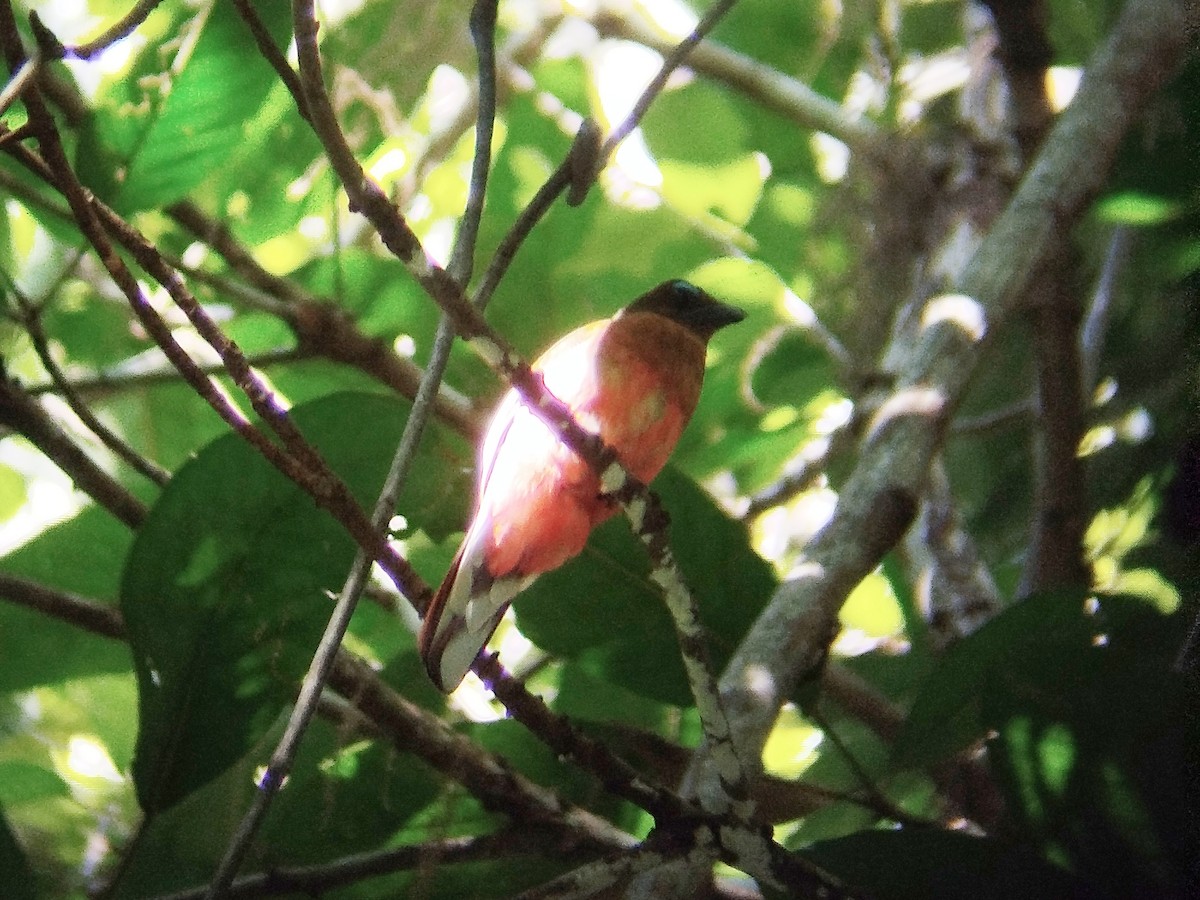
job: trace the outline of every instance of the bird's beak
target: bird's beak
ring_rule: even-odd
[[[718,328],[738,323],[742,321],[746,318],[746,312],[740,308],[722,303],[718,302],[714,305],[712,322],[715,328]]]
[[[695,326],[711,333],[723,327],[741,322],[747,316],[743,309],[714,300],[712,301],[696,307],[690,314]]]

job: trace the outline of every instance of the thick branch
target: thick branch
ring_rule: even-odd
[[[1102,187],[1122,137],[1183,56],[1188,32],[1184,5],[1170,0],[1133,0],[1095,58],[1075,100],[1055,126],[1015,196],[974,257],[959,285],[963,297],[936,298],[924,307],[920,339],[906,356],[894,389],[880,406],[857,466],[845,484],[832,519],[806,550],[801,575],[783,584],[735,654],[721,682],[734,732],[745,744],[745,756],[759,753],[781,703],[820,662],[837,625],[837,613],[850,590],[876,565],[911,521],[933,452],[939,447],[946,422],[963,394],[978,359],[983,331],[1003,320],[1019,301],[1052,238],[1073,224]],[[710,760],[702,750],[692,770],[710,778]]]

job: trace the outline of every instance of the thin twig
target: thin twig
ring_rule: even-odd
[[[744,93],[758,105],[781,114],[803,128],[824,132],[842,141],[854,152],[878,164],[888,164],[891,154],[892,136],[867,119],[855,115],[842,106],[818,94],[802,82],[764,64],[710,41],[703,41],[691,51],[687,63],[689,68],[725,83]],[[601,14],[593,22],[602,34],[635,41],[663,53],[668,53],[675,45],[673,41],[628,16]]]
[[[185,377],[176,367],[168,365],[157,365],[152,368],[144,368],[126,362],[90,375],[68,379],[71,389],[82,396],[100,395],[176,382]],[[289,348],[263,352],[248,358],[249,363],[256,368],[265,368],[275,365],[311,359],[312,354],[296,349]],[[26,386],[28,393],[35,396],[48,393],[58,393],[60,389],[54,382]],[[223,374],[225,370],[221,363],[196,366],[205,375]]]
[[[495,30],[498,0],[475,0],[470,17],[470,32],[478,55],[478,95],[475,146],[467,200],[447,269],[451,275],[463,287],[469,282],[473,271],[475,249],[483,209],[491,163],[491,149],[496,108],[496,75]]]
[[[129,527],[136,528],[144,519],[146,512],[144,504],[94,462],[45,410],[14,381],[0,374],[0,424],[10,426],[25,437],[73,480],[75,486]]]
[[[37,77],[40,69],[40,58],[35,55],[24,62],[10,78],[0,94],[0,115],[3,115]]]
[[[162,488],[170,479],[170,473],[138,452],[122,438],[100,421],[80,395],[75,390],[53,357],[41,319],[40,309],[32,304],[11,282],[8,288],[14,295],[21,310],[21,320],[43,367],[60,394],[83,424],[112,452],[137,472]]]
[[[796,469],[751,497],[741,520],[751,522],[769,510],[787,503],[813,486],[819,477],[827,471],[831,461],[849,451],[857,438],[861,424],[860,417],[856,415],[847,422],[834,430],[824,438],[825,444],[814,457],[803,460]]]
[[[977,436],[1004,427],[1013,427],[1027,424],[1037,413],[1037,399],[1032,397],[1015,401],[1004,406],[969,417],[958,418],[951,424],[951,431],[956,435]]]
[[[605,140],[600,153],[601,160],[607,160],[617,147],[638,125],[673,73],[689,57],[704,38],[734,5],[737,0],[720,0],[709,8],[693,30],[683,39],[668,50],[658,71],[643,91],[624,120],[615,127]]]
[[[241,820],[212,879],[206,896],[212,900],[225,896],[277,792],[292,769],[301,740],[310,723],[370,571],[373,558],[360,547],[308,669],[287,726],[276,747],[250,808]],[[495,0],[477,0],[471,19],[473,36],[479,49],[481,98],[476,155],[470,198],[451,262],[451,274],[463,283],[469,278],[474,245],[490,164],[491,120],[494,115],[494,48]],[[412,409],[372,515],[372,527],[383,533],[395,510],[397,499],[406,481],[439,389],[455,336],[450,316],[442,313],[429,362],[416,395]]]
[[[618,145],[639,123],[672,74],[684,61],[701,40],[712,30],[736,0],[722,0],[709,10],[688,37],[667,52],[658,72],[636,101],[631,111],[602,144],[596,146],[597,133],[585,121],[566,157],[539,189],[501,241],[473,297],[474,304],[481,309],[485,308],[523,242],[562,192],[571,187],[578,201],[585,180],[594,180]],[[581,170],[589,170],[585,176]]]
[[[1105,255],[1103,266],[1086,313],[1080,336],[1080,351],[1083,362],[1083,389],[1086,396],[1091,396],[1099,381],[1100,362],[1103,352],[1112,306],[1116,293],[1117,284],[1128,262],[1134,231],[1126,226],[1118,226],[1113,229]]]
[[[88,60],[97,55],[115,43],[131,34],[160,4],[163,0],[138,0],[127,14],[99,36],[90,42],[71,48],[64,48],[64,55],[84,60]]]
[[[435,859],[439,865],[512,859],[515,855],[542,853],[557,835],[554,829],[527,829],[515,830],[507,828],[494,834],[448,838],[421,844],[403,846],[358,854],[315,865],[273,867],[268,871],[244,876],[232,882],[225,896],[234,899],[298,894],[316,896],[372,878],[421,867]],[[198,887],[158,897],[153,900],[202,900],[208,888]],[[569,855],[581,855],[578,848],[565,851]]]
[[[894,804],[882,791],[830,722],[815,705],[812,709],[806,710],[806,714],[811,717],[843,759],[852,776],[866,793],[867,801],[860,803],[863,807],[903,825],[928,825],[928,821],[920,820],[906,813]]]
[[[353,366],[411,400],[415,397],[422,378],[422,370],[410,360],[402,358],[382,339],[363,333],[354,320],[330,300],[315,296],[292,281],[268,272],[222,223],[212,219],[192,203],[185,201],[171,205],[166,211],[174,220],[212,248],[239,276],[270,298],[268,311],[282,319],[295,335],[301,351]],[[471,405],[462,395],[443,386],[435,401],[437,414],[465,436],[474,437],[478,432],[477,416]]]

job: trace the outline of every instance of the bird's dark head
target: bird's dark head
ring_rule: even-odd
[[[685,326],[706,341],[720,328],[742,321],[746,314],[739,308],[720,302],[701,289],[686,281],[675,279],[663,283],[637,298],[625,309],[625,313],[645,312],[658,314]]]

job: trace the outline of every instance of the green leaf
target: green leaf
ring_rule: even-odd
[[[44,324],[47,333],[62,345],[70,362],[101,368],[119,363],[153,345],[145,337],[136,337],[131,326],[132,315],[125,304],[119,305],[90,291],[62,291],[48,309]]]
[[[178,200],[222,165],[247,137],[244,129],[278,78],[261,55],[253,51],[250,33],[231,4],[213,2],[184,30],[200,29],[194,43],[184,39],[175,58],[153,83],[141,106],[95,118],[96,126],[81,149],[81,169],[87,167],[90,156],[107,166],[120,159],[122,174],[112,185],[114,203],[125,212],[156,207]],[[281,0],[263,0],[254,6],[277,46],[284,49],[290,25],[289,5]],[[163,47],[150,47],[147,53],[160,53]]]
[[[33,900],[37,897],[34,874],[23,850],[12,831],[0,807],[0,895],[11,900]]]
[[[0,522],[9,520],[24,504],[27,498],[25,481],[24,477],[10,466],[0,463]]]
[[[163,810],[207,782],[244,753],[290,700],[331,610],[327,593],[339,589],[355,548],[340,526],[237,436],[228,435],[214,442],[177,473],[138,535],[127,564],[121,597],[139,683],[140,730],[133,770],[140,803],[149,814]],[[293,409],[293,420],[363,502],[371,503],[407,417],[407,404],[371,394],[343,394]],[[463,513],[454,501],[466,493],[458,477],[466,455],[461,440],[434,428],[424,442],[413,467],[420,473],[444,472],[443,477],[411,478],[397,505],[411,527],[442,533],[457,527]]]
[[[911,828],[895,831],[867,831],[812,846],[803,853],[806,858],[878,900],[957,900],[966,896],[978,900],[1017,898],[1053,900],[1080,896],[1081,886],[1062,870],[1020,848],[959,833],[929,829]]]
[[[805,405],[833,384],[833,370],[828,357],[809,331],[794,329],[779,334],[753,371],[751,383],[755,397],[766,406],[786,405],[799,408]]]
[[[520,630],[542,648],[565,658],[577,659],[587,671],[649,698],[681,706],[692,705],[672,625],[658,589],[649,580],[649,559],[624,520],[615,520],[596,530],[581,556],[557,570],[544,575],[517,600],[515,607]],[[671,517],[671,544],[686,580],[698,602],[714,663],[719,670],[775,587],[776,579],[769,565],[750,548],[744,526],[728,517],[702,489],[670,466],[653,484]]]
[[[1130,191],[1108,196],[1097,204],[1096,213],[1101,220],[1113,224],[1136,226],[1160,225],[1178,217],[1181,211],[1177,203],[1168,198]]]
[[[252,845],[242,871],[248,872],[280,865],[316,864],[380,847],[436,797],[440,786],[432,771],[419,759],[398,753],[385,745],[354,741],[327,722],[317,718],[307,732],[291,775],[277,796],[267,819]],[[205,884],[211,877],[245,811],[253,800],[260,769],[283,730],[281,720],[220,776],[149,821],[130,853],[113,895],[119,898],[140,898]]]
[[[1069,635],[1053,634],[1025,649],[1019,666],[1005,667],[982,687],[982,719],[995,735],[988,743],[988,758],[1016,827],[1031,845],[1102,887],[1107,896],[1185,897],[1200,832],[1193,814],[1198,800],[1194,754],[1200,735],[1200,726],[1193,714],[1195,685],[1169,669],[1161,644],[1179,637],[1169,621],[1130,597],[1104,601],[1101,617],[1107,626],[1096,644],[1080,644]]]
[[[0,760],[0,806],[10,806],[68,796],[70,791],[65,781],[54,771],[35,764],[19,760]]]
[[[71,678],[128,671],[130,664],[129,650],[123,644],[29,609],[4,602],[0,606],[0,692],[26,690],[37,685],[57,683]],[[132,538],[127,529],[99,507],[87,507],[74,518],[49,529],[0,560],[0,570],[58,589],[73,592],[102,603],[116,599],[121,566]]]
[[[919,694],[895,744],[895,762],[901,766],[935,762],[967,746],[984,735],[985,727],[981,717],[980,702],[984,685],[1007,668],[1020,666],[1026,654],[1054,634],[1057,641],[1066,635],[1087,647],[1102,625],[1084,610],[1084,595],[1077,593],[1034,596],[1012,606],[976,632],[952,646],[932,673]]]

